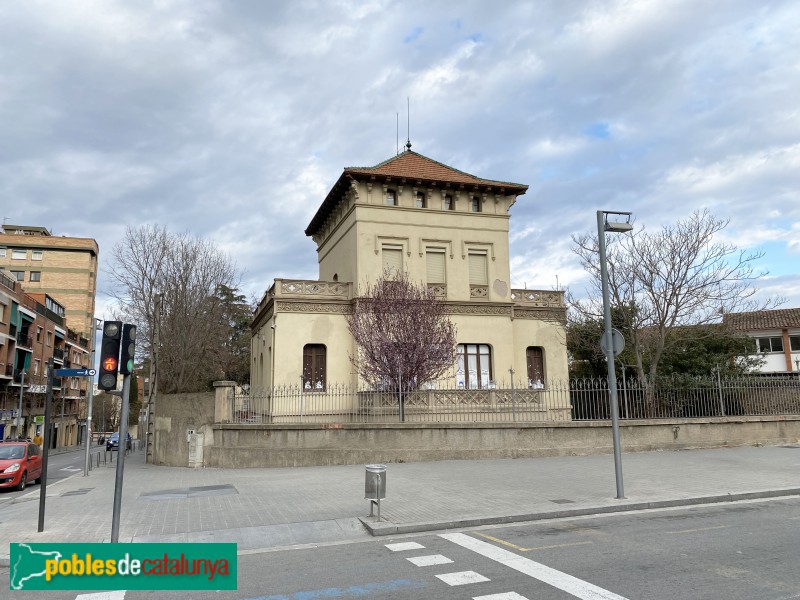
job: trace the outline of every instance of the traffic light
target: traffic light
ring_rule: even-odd
[[[115,390],[117,386],[117,374],[119,366],[119,358],[120,342],[122,330],[122,323],[119,321],[104,321],[101,347],[100,368],[98,383],[98,387],[103,390],[110,391]]]
[[[136,325],[124,324],[122,331],[121,352],[119,372],[125,375],[133,374],[134,366],[136,331]]]

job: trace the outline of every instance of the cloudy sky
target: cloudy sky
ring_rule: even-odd
[[[100,245],[102,269],[126,226],[151,223],[213,239],[243,270],[241,290],[259,298],[275,277],[317,278],[315,244],[302,233],[344,166],[371,166],[396,154],[398,112],[402,145],[407,133],[406,99],[410,97],[410,137],[415,151],[481,177],[525,183],[531,188],[511,210],[512,286],[582,288],[584,275],[570,248],[570,235],[594,229],[596,209],[633,210],[637,223],[653,229],[705,207],[730,220],[725,239],[766,253],[760,265],[771,273],[758,284],[762,295],[782,294],[791,306],[800,306],[800,4],[789,0],[586,1],[272,1],[155,0],[150,2],[9,0],[0,4],[0,214],[7,223],[47,226],[57,235],[94,237]],[[109,277],[101,272],[98,316],[102,316]]]

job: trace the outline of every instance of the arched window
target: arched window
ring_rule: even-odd
[[[493,380],[492,371],[491,350],[489,344],[458,344],[457,349],[457,375],[459,387],[464,387],[468,389],[488,388]]]
[[[326,349],[325,345],[319,344],[306,344],[303,350],[303,369],[302,378],[304,391],[324,391],[326,387]]]

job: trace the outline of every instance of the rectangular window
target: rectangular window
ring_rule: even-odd
[[[386,206],[396,206],[398,205],[396,192],[393,190],[387,190],[386,194],[385,201]]]
[[[526,350],[527,374],[528,378],[528,387],[531,389],[539,389],[544,388],[545,382],[543,348],[539,347],[528,347]]]
[[[23,271],[19,271],[11,270],[10,272],[11,276],[19,282],[24,282],[24,278],[25,272]]]
[[[483,389],[488,388],[492,379],[492,368],[490,347],[486,344],[458,344],[457,349],[457,370],[458,386],[470,389]]]
[[[35,375],[39,375],[40,367],[40,360],[35,358],[34,363],[33,374]]]
[[[27,259],[27,250],[23,249],[12,249],[12,259],[19,260],[23,260]]]
[[[800,335],[796,336],[790,336],[790,348],[792,352],[800,352]]]
[[[47,345],[47,346],[51,346],[52,344],[53,331],[47,331],[46,335]]]
[[[419,208],[425,208],[427,207],[427,203],[426,196],[423,192],[417,192],[415,201],[416,203],[416,207]]]
[[[472,252],[468,254],[469,280],[470,285],[488,285],[488,274],[487,276],[488,266],[487,255],[485,252],[479,253],[474,253]]]
[[[29,280],[32,282],[40,282],[41,280],[41,272],[35,271],[31,271],[29,274]]]
[[[43,251],[41,250],[32,250],[32,254],[31,256],[32,260],[42,261],[43,257]]]
[[[471,212],[477,213],[481,212],[481,202],[479,197],[474,195],[471,199],[470,208],[471,206]]]
[[[326,384],[326,347],[321,344],[306,344],[303,349],[303,387],[304,391],[324,391]]]
[[[395,273],[401,271],[403,266],[402,257],[402,246],[382,246],[382,254],[383,268],[384,272]]]
[[[783,341],[782,337],[765,337],[761,338],[757,338],[758,350],[763,353],[774,352],[783,352]]]
[[[36,333],[36,341],[37,343],[41,342],[41,339],[43,328],[37,326]]]
[[[0,247],[0,258],[6,258],[6,247]]]
[[[446,255],[444,249],[440,249],[428,248],[426,252],[427,283],[432,284],[442,284],[446,282]]]
[[[446,210],[455,210],[455,203],[453,198],[452,195],[448,194],[444,196],[443,209]]]

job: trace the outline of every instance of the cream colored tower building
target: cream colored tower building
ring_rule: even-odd
[[[92,328],[94,314],[98,260],[98,245],[94,239],[59,236],[54,236],[44,227],[13,225],[3,225],[0,235],[0,266],[28,292],[49,294],[65,307],[66,326],[89,339],[93,339]]]
[[[525,185],[478,178],[408,150],[372,168],[346,168],[322,203],[305,232],[318,245],[319,281],[276,279],[259,304],[253,323],[251,387],[266,390],[279,386],[300,386],[321,391],[333,384],[360,385],[350,358],[357,350],[347,328],[347,315],[365,283],[377,280],[387,268],[404,269],[411,279],[428,285],[447,305],[449,315],[456,327],[460,358],[440,385],[471,389],[508,385],[513,369],[514,379],[531,388],[544,388],[548,382],[568,378],[564,327],[566,311],[562,292],[512,289],[508,244],[510,209],[527,190]]]

